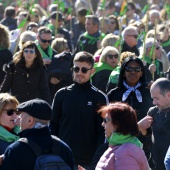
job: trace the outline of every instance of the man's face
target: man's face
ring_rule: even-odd
[[[93,67],[89,64],[85,62],[81,62],[78,61],[74,62],[74,66],[72,66],[76,69],[73,69],[73,80],[79,84],[83,84],[90,80],[91,75],[94,73],[94,68],[91,68]],[[87,71],[86,73],[83,73],[82,69],[84,70],[88,70]],[[80,71],[75,71],[78,70]]]
[[[40,35],[38,35],[37,40],[38,38],[38,42],[41,47],[43,50],[47,49],[50,44],[50,42],[46,42],[52,40],[52,34],[48,33],[43,33]],[[43,40],[47,40],[44,44]]]
[[[155,20],[157,19],[158,22],[160,19],[159,15],[153,13],[153,14],[150,15],[149,19],[153,26],[154,24],[155,26]]]
[[[27,129],[29,129],[30,128],[29,123],[30,115],[25,112],[22,112],[19,117],[20,119],[20,129],[21,131]]]
[[[97,25],[94,25],[92,21],[92,19],[86,19],[85,24],[86,32],[87,30],[88,34],[92,34],[96,33],[98,29]]]
[[[137,30],[131,29],[132,30],[128,30],[126,35],[124,39],[125,39],[125,41],[127,44],[128,45],[131,47],[133,47],[137,45],[138,43],[137,39],[138,35],[138,34]]]
[[[159,87],[156,87],[152,88],[151,86],[150,94],[151,92],[151,97],[153,100],[153,104],[159,106],[157,107],[161,110],[167,109],[166,108],[170,107],[170,92],[166,92],[165,95],[162,95],[160,92],[160,91]]]

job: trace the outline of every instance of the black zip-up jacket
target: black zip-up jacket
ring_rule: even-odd
[[[152,132],[152,147],[151,154],[153,161],[155,164],[155,169],[153,170],[165,170],[164,160],[165,156],[170,144],[170,108],[160,111],[157,106],[150,108],[147,114],[153,117],[153,122],[151,126]]]
[[[65,88],[60,89],[55,95],[52,107],[53,109],[53,115],[52,119],[50,123],[50,127],[53,135],[56,135],[69,145],[73,152],[75,160],[75,164],[89,165],[96,150],[99,145],[104,143],[104,130],[102,126],[102,119],[100,115],[97,111],[101,105],[105,105],[107,101],[107,97],[102,92],[97,90],[94,86],[91,85],[89,81],[83,84],[79,84],[75,83]]]

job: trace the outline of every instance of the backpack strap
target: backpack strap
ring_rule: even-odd
[[[42,150],[38,144],[32,140],[27,138],[20,138],[18,141],[25,143],[30,147],[37,157],[43,154]]]

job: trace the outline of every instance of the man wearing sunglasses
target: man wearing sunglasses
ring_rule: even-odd
[[[44,63],[47,65],[51,63],[51,60],[54,56],[55,55],[58,53],[50,47],[52,46],[50,46],[52,41],[52,31],[48,28],[44,26],[45,27],[40,27],[38,30],[37,43],[36,41],[37,45],[37,46],[40,51],[43,58]]]
[[[125,52],[127,51],[135,53],[138,57],[139,55],[139,51],[137,47],[138,42],[137,37],[138,39],[138,34],[137,27],[133,26],[128,26],[123,30],[122,35],[123,41],[122,48],[121,52]]]
[[[105,105],[108,101],[106,95],[91,85],[90,80],[91,75],[94,73],[94,60],[92,55],[86,52],[80,52],[76,54],[73,63],[73,68],[72,68],[74,84],[67,87],[59,90],[55,95],[52,107],[53,109],[53,116],[50,125],[51,130],[52,134],[58,136],[68,144],[72,149],[75,160],[75,165],[83,165],[83,167],[88,168],[92,159],[93,155],[95,152],[98,146],[104,142],[104,130],[101,125],[102,121],[100,114],[97,114],[97,111],[101,105]]]

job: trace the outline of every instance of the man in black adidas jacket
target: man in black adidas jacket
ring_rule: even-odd
[[[53,108],[53,115],[52,119],[50,123],[50,127],[53,135],[56,135],[69,145],[73,152],[75,160],[75,165],[82,165],[85,169],[89,166],[96,149],[100,144],[104,143],[104,130],[102,126],[102,119],[100,115],[97,111],[101,105],[106,105],[107,101],[108,101],[106,95],[100,91],[95,88],[90,82],[90,78],[94,71],[94,60],[92,55],[86,52],[80,52],[76,54],[73,62],[74,66],[72,67],[74,84],[64,88],[60,89],[55,95],[52,108]]]

